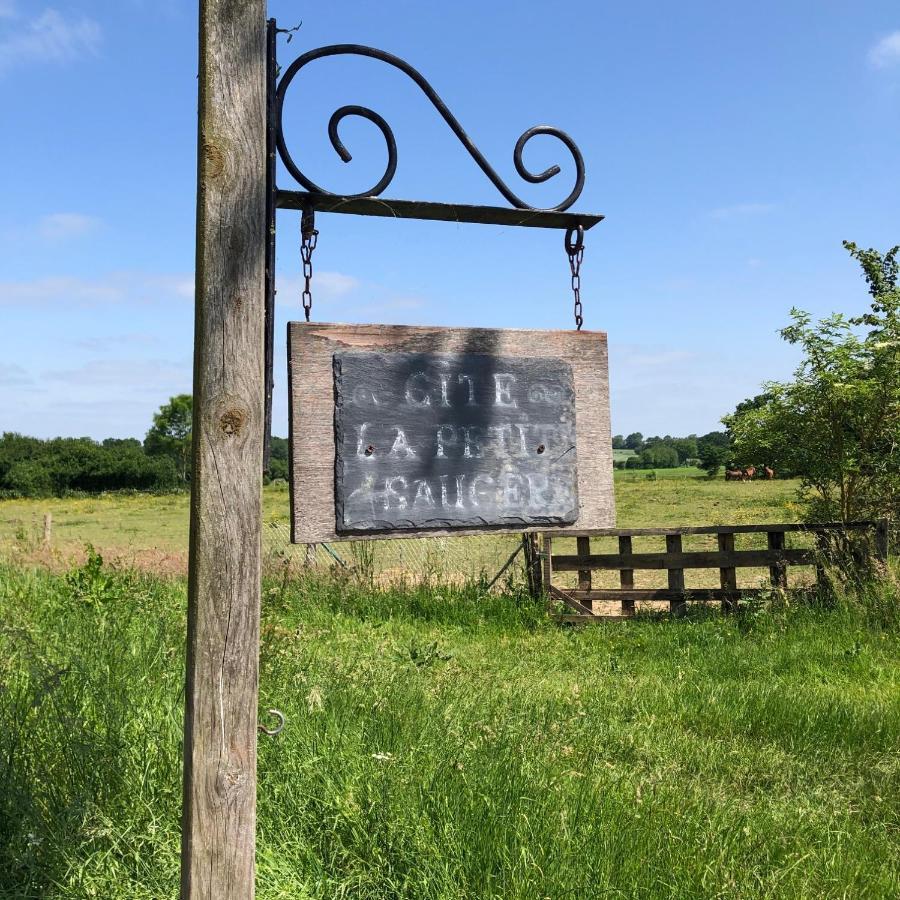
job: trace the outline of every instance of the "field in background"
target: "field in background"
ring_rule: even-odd
[[[182,494],[156,496],[137,494],[112,494],[95,497],[37,500],[0,500],[0,550],[39,548],[45,512],[53,517],[53,550],[63,563],[72,556],[80,557],[89,542],[107,558],[135,564],[151,571],[177,573],[185,570],[188,535],[188,495]],[[618,527],[797,521],[798,510],[793,501],[798,484],[792,481],[733,483],[720,478],[709,480],[700,470],[683,468],[646,472],[615,472]],[[515,537],[487,537],[467,539],[377,542],[376,554],[389,557],[382,562],[385,570],[414,564],[419,570],[443,559],[453,561],[454,571],[469,557],[475,574],[496,564],[498,569],[516,542]],[[270,556],[296,552],[289,546],[288,487],[282,483],[267,486],[264,491],[264,544]],[[335,549],[343,557],[351,551],[339,543]],[[317,559],[324,563],[331,558],[320,548]]]

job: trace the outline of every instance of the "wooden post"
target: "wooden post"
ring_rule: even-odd
[[[775,563],[769,567],[771,586],[777,589],[787,589],[787,567],[785,562],[781,561]],[[769,531],[767,535],[768,546],[769,550],[779,551],[785,549],[785,532],[781,531]]]
[[[720,586],[723,591],[727,591],[730,594],[722,599],[721,607],[723,614],[737,608],[737,591],[736,568],[732,566],[720,567]],[[719,533],[717,536],[719,552],[725,554],[732,554],[735,549],[735,537],[733,533]]]
[[[266,143],[266,0],[200,0],[198,174],[192,485],[191,500],[187,662],[185,711],[181,897],[185,900],[248,900],[254,896],[259,614],[261,567],[261,503],[264,414],[264,266]]]
[[[634,590],[634,569],[619,569],[620,587],[623,590]],[[631,555],[633,551],[632,537],[623,535],[618,537],[618,549],[620,555],[626,554]],[[623,616],[633,616],[635,611],[635,606],[633,597],[623,597],[621,604],[621,612]]]
[[[585,566],[589,565],[588,558],[590,555],[590,538],[587,536],[580,536],[576,538],[577,554],[584,562]],[[592,575],[589,567],[578,571],[577,575],[578,579],[578,589],[581,591],[590,591],[592,583]],[[589,608],[593,609],[593,604],[591,598],[581,598],[583,604]]]
[[[548,534],[543,534],[543,586],[544,594],[549,597],[551,592],[552,580],[552,537]]]
[[[683,568],[668,568],[668,590],[681,593],[681,598],[674,598],[670,600],[670,613],[675,616],[682,616],[686,611],[686,605],[683,597],[685,589],[684,572]],[[666,538],[666,554],[682,554],[682,536],[678,534],[668,534]]]
[[[537,534],[527,532],[522,535],[526,564],[526,571],[529,593],[532,598],[539,599],[543,594],[541,560]]]
[[[43,521],[43,539],[42,543],[44,548],[48,548],[51,546],[52,536],[52,513],[48,512],[44,514]]]

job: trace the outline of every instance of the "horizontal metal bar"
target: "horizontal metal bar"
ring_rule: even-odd
[[[580,226],[586,231],[604,219],[604,215],[538,210],[390,199],[378,197],[350,197],[278,189],[276,196],[277,208],[300,210],[311,208],[317,211],[365,216],[454,222],[557,229],[564,230]]]

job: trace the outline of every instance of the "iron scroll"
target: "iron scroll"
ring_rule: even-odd
[[[356,55],[380,60],[400,70],[417,84],[477,164],[506,200],[516,208],[524,210],[538,209],[527,204],[510,189],[471,140],[459,122],[429,83],[416,69],[397,56],[375,48],[353,44],[336,44],[315,49],[301,55],[288,66],[277,87],[275,109],[277,148],[285,167],[297,182],[312,193],[334,196],[307,177],[295,162],[287,146],[283,126],[283,111],[285,96],[294,78],[303,67],[316,59],[341,55]],[[520,136],[514,148],[513,159],[517,174],[527,182],[537,184],[547,181],[561,172],[559,165],[554,165],[539,173],[532,173],[523,162],[524,148],[531,138],[540,134],[550,135],[560,140],[569,151],[575,164],[576,178],[574,188],[561,204],[545,210],[561,212],[567,210],[578,199],[584,186],[585,172],[582,154],[572,138],[560,129],[545,124],[529,128]],[[371,189],[346,197],[357,198],[379,196],[391,183],[397,168],[397,147],[392,129],[378,113],[364,106],[350,105],[341,107],[332,114],[328,126],[328,134],[333,147],[344,163],[353,158],[340,139],[338,131],[341,121],[348,116],[359,116],[375,124],[384,137],[388,154],[387,166],[380,180]]]

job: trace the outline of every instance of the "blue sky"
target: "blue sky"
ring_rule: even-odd
[[[608,216],[588,237],[583,273],[585,327],[609,332],[614,432],[703,433],[765,379],[787,377],[797,358],[776,336],[793,304],[818,314],[861,309],[866,299],[863,282],[840,244],[843,238],[884,249],[900,241],[900,7],[894,2],[718,2],[416,3],[304,3],[276,0],[269,8],[283,26],[304,23],[292,43],[279,45],[283,64],[308,48],[339,42],[367,43],[398,54],[422,71],[512,188],[534,205],[555,205],[569,192],[573,175],[564,150],[547,137],[533,140],[525,159],[534,171],[559,161],[564,172],[542,187],[523,184],[511,166],[514,141],[529,126],[549,122],[571,133],[586,156],[587,185],[575,208]],[[191,385],[196,109],[196,0],[0,0],[0,429],[51,435],[143,436],[159,403]],[[557,232],[320,215],[313,314],[318,320],[504,327],[571,328],[567,261]],[[400,167],[385,196],[489,204],[504,203],[411,82],[381,63],[344,57],[313,63],[296,79],[286,113],[292,152],[311,177],[332,191],[359,191],[378,180],[386,158],[378,131],[367,122],[345,120],[341,134],[355,160],[344,166],[332,152],[325,128],[334,108],[355,102],[378,110],[396,130]],[[275,433],[287,433],[284,322],[300,317],[298,215],[279,214]]]

